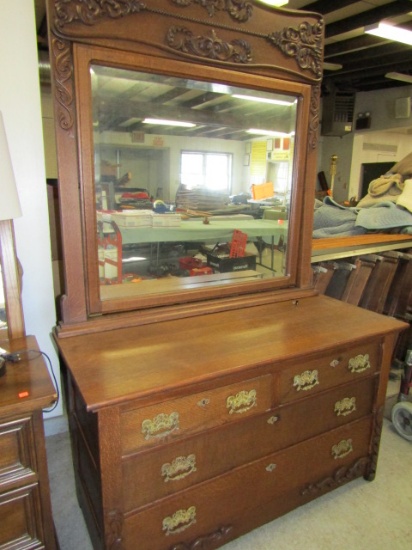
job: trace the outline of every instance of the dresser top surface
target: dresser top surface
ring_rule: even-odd
[[[216,313],[99,333],[57,339],[57,343],[89,410],[93,410],[134,399],[144,400],[156,394],[174,396],[182,387],[191,388],[223,379],[236,378],[249,369],[313,354],[403,330],[407,325],[394,319],[323,296],[316,296],[302,299],[297,302],[293,300]]]
[[[6,374],[0,378],[0,410],[2,415],[23,413],[44,408],[52,404],[56,399],[57,395],[52,383],[43,357],[39,349],[34,335],[12,340],[0,340],[0,345],[7,353],[18,355],[18,360],[14,362],[7,362]]]

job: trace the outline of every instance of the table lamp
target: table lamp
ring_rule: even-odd
[[[7,318],[8,335],[10,339],[25,336],[24,320],[21,299],[21,286],[19,268],[15,247],[13,219],[22,215],[6,134],[2,114],[0,110],[0,256],[4,295]]]

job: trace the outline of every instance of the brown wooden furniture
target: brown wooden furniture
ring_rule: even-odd
[[[197,547],[214,548],[358,476],[373,479],[375,474],[386,384],[394,342],[401,323],[325,296],[258,306],[208,315],[113,331],[64,339],[59,343],[69,371],[70,419],[78,494],[95,547],[111,548],[115,540],[121,548],[160,550]]]
[[[6,374],[0,378],[0,548],[33,549],[55,549],[56,545],[50,498],[42,414],[42,409],[51,405],[56,400],[56,394],[43,358],[39,352],[35,338],[30,336],[8,340],[0,340],[0,346],[9,353],[19,353],[20,360],[15,363],[8,363]]]
[[[65,265],[65,292],[56,340],[67,368],[68,403],[78,495],[95,548],[154,550],[214,548],[360,475],[373,480],[376,469],[387,377],[396,336],[406,324],[318,294],[313,287],[310,263],[324,21],[316,14],[276,10],[256,1],[126,0],[114,3],[48,0],[48,14],[59,163],[59,185]],[[284,247],[273,252],[273,266],[257,265],[241,271],[180,278],[175,274],[146,278],[136,265],[132,284],[119,271],[119,257],[131,245],[141,260],[160,257],[177,240],[173,253],[194,249],[197,241],[207,248],[206,232],[219,242],[226,233],[222,225],[200,207],[202,218],[169,230],[141,227],[119,229],[123,246],[106,247],[114,238],[103,206],[102,173],[115,142],[127,145],[139,159],[139,178],[157,172],[156,182],[164,194],[174,191],[181,148],[203,153],[233,151],[233,187],[252,180],[251,171],[279,158],[288,159],[289,174],[285,194],[290,206],[287,220],[229,221],[228,230],[249,228],[248,240],[267,238],[272,245],[282,236]],[[251,138],[248,129],[282,131],[282,138]],[[166,118],[170,126],[161,132],[154,121],[145,127],[144,117]],[[177,130],[170,120],[194,123],[191,129]],[[142,161],[142,147],[155,162]],[[292,99],[280,108],[271,101]],[[206,135],[220,135],[218,141],[208,141]]]

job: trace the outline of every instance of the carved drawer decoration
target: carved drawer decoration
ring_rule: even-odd
[[[179,510],[169,517],[165,517],[163,521],[163,531],[165,531],[165,536],[169,535],[179,533],[187,529],[191,526],[196,523],[196,506],[192,506],[187,509],[183,509]]]
[[[148,438],[156,437],[161,438],[166,436],[174,431],[179,429],[179,415],[177,412],[173,412],[173,413],[169,415],[162,413],[158,415],[153,419],[145,419],[142,423],[142,432],[147,440]]]
[[[340,459],[345,457],[351,453],[353,452],[353,448],[352,439],[348,439],[346,440],[342,440],[337,444],[333,446],[331,451],[334,459]]]
[[[227,408],[230,414],[237,413],[241,413],[245,412],[249,410],[253,407],[257,405],[257,391],[253,389],[249,391],[242,391],[234,396],[229,396],[227,399]]]
[[[356,397],[347,397],[337,402],[336,401],[334,409],[336,416],[347,416],[356,411]]]
[[[348,365],[348,369],[353,373],[361,373],[369,369],[371,369],[371,366],[369,358],[369,354],[360,354],[350,359]]]
[[[313,388],[319,384],[318,371],[316,370],[311,371],[307,370],[301,374],[295,376],[293,381],[293,385],[296,389],[296,391],[307,391]]]
[[[184,456],[180,456],[175,459],[170,463],[166,463],[162,465],[161,474],[164,478],[164,482],[180,480],[188,476],[192,473],[197,471],[196,464],[196,456],[193,454],[191,454],[186,457]]]

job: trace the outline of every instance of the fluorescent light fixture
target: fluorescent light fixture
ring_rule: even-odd
[[[407,44],[412,46],[412,32],[408,30],[401,28],[391,24],[387,23],[380,22],[380,23],[368,26],[365,27],[365,33],[372,34],[376,36],[390,40]]]
[[[272,6],[279,7],[288,4],[288,1],[290,0],[259,0],[263,3]]]
[[[129,263],[139,261],[144,261],[148,259],[145,257],[133,256],[131,257],[122,259],[122,263]]]
[[[291,135],[286,133],[277,131],[266,130],[262,129],[256,129],[252,128],[245,131],[250,134],[267,136],[272,137],[288,137]]]
[[[296,101],[297,100],[290,101],[280,100],[268,98],[251,96],[238,94],[234,94],[232,97],[237,99],[241,99],[249,101],[251,101],[259,103],[265,103],[277,105],[289,106],[293,105]]]
[[[147,118],[142,121],[142,122],[146,124],[162,125],[173,126],[191,128],[197,126],[193,123],[181,121],[163,119]]]
[[[343,68],[343,64],[325,62],[324,61],[323,66],[324,70],[333,71],[341,70]]]
[[[385,74],[385,77],[391,79],[396,80],[407,83],[412,84],[412,75],[403,74],[398,72],[389,72]]]

